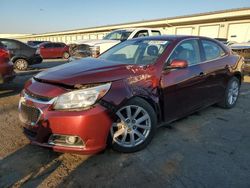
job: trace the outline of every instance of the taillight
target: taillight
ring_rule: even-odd
[[[11,58],[10,57],[10,54],[8,50],[4,48],[0,48],[0,58],[7,59]]]

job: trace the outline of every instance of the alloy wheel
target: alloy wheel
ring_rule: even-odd
[[[237,100],[239,93],[239,83],[237,81],[233,81],[230,86],[228,92],[228,103],[231,105],[233,105]]]
[[[25,60],[21,59],[17,60],[15,63],[15,67],[19,70],[25,70],[27,67],[27,62]]]
[[[135,105],[128,105],[118,110],[116,114],[118,118],[116,122],[113,123],[111,129],[111,135],[113,139],[114,142],[123,147],[128,147],[126,148],[134,147],[140,144],[145,141],[145,140],[148,136],[151,130],[151,120],[149,115],[147,111],[143,108],[139,106]]]

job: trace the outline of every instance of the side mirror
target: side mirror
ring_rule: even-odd
[[[185,60],[174,59],[170,64],[169,68],[173,69],[184,68],[188,67],[188,62]]]

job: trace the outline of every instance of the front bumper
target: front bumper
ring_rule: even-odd
[[[57,111],[51,110],[51,104],[46,104],[40,103],[35,100],[28,98],[23,97],[20,102],[38,109],[41,113],[39,117],[37,122],[28,124],[25,121],[24,128],[24,132],[30,140],[32,144],[50,148],[58,152],[71,152],[81,154],[93,154],[101,151],[106,148],[106,143],[112,121],[108,114],[107,109],[99,104],[97,104],[93,107],[89,109],[81,111]],[[57,145],[50,144],[49,139],[52,134],[61,135],[70,135],[79,137],[84,143],[84,145],[80,147],[67,146]],[[20,109],[20,103],[19,105],[19,111]]]

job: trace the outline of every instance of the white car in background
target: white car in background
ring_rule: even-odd
[[[105,36],[103,39],[94,39],[77,41],[73,42],[70,46],[70,49],[71,59],[76,59],[89,56],[96,57],[100,54],[117,44],[126,40],[127,40],[140,37],[162,35],[162,31],[158,29],[144,28],[127,28],[125,29],[121,29],[113,31]]]

